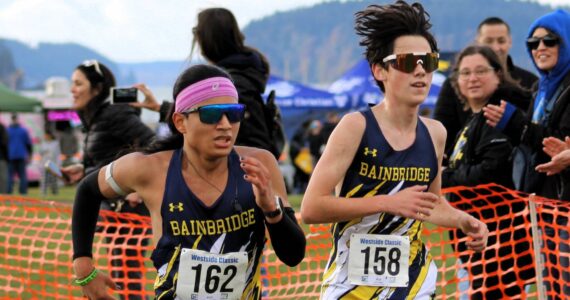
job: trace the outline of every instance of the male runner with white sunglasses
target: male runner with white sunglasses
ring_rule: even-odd
[[[446,134],[444,127],[437,121],[418,116],[419,105],[426,99],[430,87],[433,72],[437,69],[438,57],[436,41],[428,30],[431,26],[428,15],[419,2],[409,5],[402,0],[390,5],[373,5],[356,14],[356,27],[374,76],[385,97],[380,103],[364,111],[347,114],[332,133],[326,148],[313,173],[302,203],[302,217],[306,223],[332,223],[333,247],[323,278],[321,299],[428,299],[434,296],[437,269],[420,237],[424,221],[442,226],[459,228],[471,238],[466,245],[475,250],[483,250],[487,242],[488,230],[483,223],[467,214],[452,207],[440,196],[441,182],[441,166]]]

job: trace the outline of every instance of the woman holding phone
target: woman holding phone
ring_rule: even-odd
[[[131,151],[135,148],[146,146],[154,139],[154,132],[141,122],[139,110],[128,105],[110,105],[110,89],[115,86],[115,78],[111,71],[103,64],[95,60],[88,60],[77,66],[72,75],[71,91],[73,98],[73,109],[78,113],[85,131],[83,150],[83,160],[81,164],[75,164],[62,168],[62,173],[69,178],[68,183],[76,183],[89,174],[98,170],[121,155]],[[128,197],[133,200],[127,203],[124,198],[116,198],[101,202],[101,209],[148,215],[148,211],[136,194]],[[117,272],[113,277],[127,277],[132,279],[141,278],[142,274],[135,272]],[[142,290],[142,285],[134,280],[124,288],[130,290]],[[139,260],[128,260],[127,267],[139,267]],[[126,257],[139,255],[136,250],[130,249],[125,252]],[[117,266],[123,266],[123,260],[113,260],[112,265]],[[122,255],[119,248],[114,248],[113,253],[117,255]],[[131,299],[137,299],[134,295]]]

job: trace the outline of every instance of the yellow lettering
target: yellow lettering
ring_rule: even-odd
[[[196,235],[195,230],[195,220],[190,220],[191,229],[191,233],[192,235]]]
[[[230,222],[230,218],[229,217],[225,217],[224,219],[226,223],[226,226],[228,231],[227,231],[228,233],[234,231],[232,227]]]
[[[374,165],[372,165],[370,169],[370,173],[368,175],[369,178],[376,179],[376,166]]]
[[[400,178],[400,180],[406,180],[405,173],[406,168],[399,168]]]
[[[418,173],[418,175],[417,180],[421,182],[425,181],[424,180],[424,168],[419,168]]]
[[[360,170],[359,175],[364,176],[366,176],[368,169],[368,164],[364,162],[361,162],[361,166]]]
[[[233,227],[234,232],[235,231],[241,228],[241,225],[239,215],[232,215],[231,218],[232,223]]]
[[[216,225],[217,229],[216,234],[225,233],[226,231],[225,225],[224,224],[224,220],[222,219],[218,219],[214,222],[216,222]]]
[[[243,225],[244,228],[249,226],[248,217],[247,212],[244,212],[240,214],[241,221]]]
[[[425,182],[429,181],[430,172],[430,168],[425,168],[425,174],[424,181],[427,181]]]
[[[398,168],[394,168],[396,167],[390,169],[392,169],[392,181],[396,181],[400,180],[399,175]]]
[[[201,220],[198,220],[196,221],[197,225],[197,235],[206,235],[207,233],[205,225],[205,222]]]
[[[176,236],[180,234],[179,226],[177,222],[178,221],[170,221],[171,229],[174,236]]]
[[[181,224],[181,235],[186,236],[190,235],[189,234],[189,232],[187,224],[185,221],[182,221]]]
[[[384,173],[383,180],[390,181],[391,181],[391,169],[393,168],[387,167],[384,168]]]
[[[418,171],[417,168],[413,167],[414,168],[410,168],[409,180],[411,181],[415,181],[416,180]]]
[[[254,211],[255,213],[254,209],[250,209],[249,211],[248,209],[249,220],[249,224],[253,224],[257,223],[255,221],[255,216]]]
[[[216,233],[215,222],[212,220],[206,220],[206,224],[208,233],[208,235],[214,235]]]

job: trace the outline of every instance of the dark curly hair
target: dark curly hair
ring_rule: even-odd
[[[393,53],[395,40],[399,37],[408,35],[424,37],[430,45],[432,52],[438,52],[436,40],[429,31],[432,25],[429,21],[429,15],[420,3],[414,3],[410,5],[404,1],[400,0],[395,3],[387,5],[370,5],[364,10],[356,13],[355,27],[356,33],[362,37],[359,44],[365,47],[365,55],[370,65],[381,64],[384,68],[388,68],[382,63],[382,59]],[[378,85],[383,92],[385,91],[382,82],[377,81]]]

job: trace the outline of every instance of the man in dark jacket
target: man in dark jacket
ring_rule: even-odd
[[[499,57],[507,69],[511,77],[516,81],[524,88],[530,90],[538,79],[534,74],[515,65],[508,53],[512,45],[512,40],[509,25],[499,18],[495,17],[489,17],[481,22],[478,27],[476,42],[491,47]],[[471,114],[471,110],[462,102],[456,94],[451,86],[450,80],[446,79],[443,84],[435,106],[434,119],[439,120],[447,130],[447,136],[445,152],[447,158],[451,154],[453,143],[458,132],[463,126]],[[526,103],[526,108],[523,104],[522,109],[526,110],[528,103]]]

